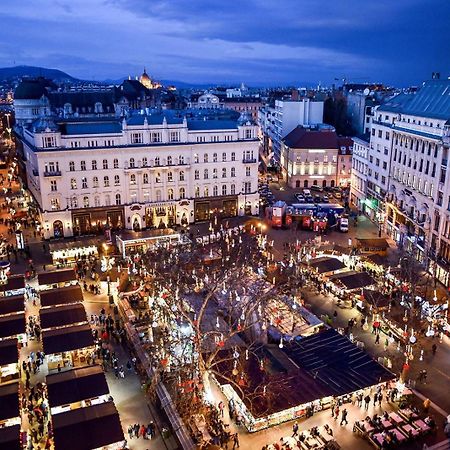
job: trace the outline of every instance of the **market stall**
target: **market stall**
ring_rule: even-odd
[[[88,323],[83,325],[75,325],[57,329],[45,330],[42,333],[43,349],[47,357],[49,371],[59,367],[73,367],[78,363],[85,363],[89,354],[94,350],[94,342],[91,328]]]
[[[66,304],[79,303],[83,302],[83,294],[80,286],[78,284],[74,285],[61,288],[46,290],[40,292],[40,298],[41,306],[44,307],[60,305]]]
[[[41,308],[39,313],[40,315],[40,322],[42,330],[46,329],[65,326],[74,324],[78,324],[87,322],[87,315],[83,304],[79,303],[72,304],[64,305],[53,307]]]
[[[109,396],[109,390],[103,370],[98,364],[93,366],[75,368],[64,372],[47,375],[46,380],[49,404],[52,415],[56,414],[79,407],[83,407],[107,401]]]
[[[385,256],[389,247],[388,242],[383,238],[370,238],[366,239],[360,238],[356,238],[358,250],[362,253],[376,253]]]
[[[11,295],[13,296],[0,297],[0,316],[3,315],[12,313],[23,312],[25,308],[24,295]]]
[[[0,384],[19,378],[18,363],[19,358],[18,349],[18,342],[17,338],[8,339],[0,340]]]
[[[3,450],[22,450],[23,446],[22,448],[20,437],[20,424],[15,424],[15,425],[3,427],[0,427],[0,448]]]
[[[6,384],[0,386],[0,425],[12,425],[15,419],[19,420],[20,413],[19,406],[19,383],[17,382]]]
[[[12,337],[18,337],[20,342],[23,337],[25,333],[25,312],[21,312],[2,316],[0,316],[0,339]]]
[[[364,272],[351,271],[347,271],[341,273],[330,276],[330,281],[337,282],[341,284],[345,290],[350,291],[356,289],[371,286],[377,283],[368,273]]]
[[[116,236],[116,244],[120,253],[121,253],[123,258],[132,253],[146,252],[148,248],[160,244],[176,244],[180,242],[181,237],[179,233],[169,228],[161,229],[138,231],[125,230]]]
[[[76,274],[74,269],[64,269],[48,272],[38,273],[38,282],[39,286],[43,286],[45,288],[50,288],[58,286],[58,287],[62,287],[69,283],[72,284],[77,280]]]
[[[119,415],[112,401],[87,407],[80,408],[57,414],[52,417],[54,436],[55,449],[71,450],[90,449],[94,449],[101,448],[105,450],[122,448],[124,437]]]
[[[80,238],[75,241],[70,241],[54,242],[49,244],[49,251],[52,257],[53,263],[56,267],[61,267],[73,264],[80,260],[98,256],[98,249],[99,239],[87,238]]]
[[[9,277],[5,283],[0,283],[0,294],[5,296],[12,295],[23,294],[25,287],[25,279],[24,275],[14,275]]]
[[[315,269],[318,273],[322,274],[326,274],[331,272],[335,272],[339,270],[346,269],[346,265],[342,261],[336,257],[323,256],[309,260],[309,266]]]

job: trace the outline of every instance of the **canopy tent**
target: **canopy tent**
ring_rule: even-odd
[[[9,277],[6,283],[7,284],[0,284],[0,292],[5,292],[15,290],[23,289],[25,286],[25,279],[24,275],[16,275]]]
[[[18,338],[12,338],[10,339],[0,340],[0,367],[5,365],[17,363],[19,358],[18,349]]]
[[[20,440],[20,424],[0,428],[0,448],[3,450],[22,450],[22,446]]]
[[[362,294],[363,292],[364,299],[370,304],[377,308],[385,308],[389,306],[390,300],[389,296],[388,296],[377,290],[367,289],[363,289]]]
[[[19,382],[14,382],[14,383],[2,385],[0,387],[0,421],[1,421],[18,417],[20,415],[19,406]]]
[[[25,307],[24,302],[24,295],[16,295],[10,296],[0,297],[0,315],[20,312],[24,311]]]
[[[314,268],[320,273],[334,272],[334,271],[346,268],[345,264],[337,258],[325,256],[316,258],[309,261],[309,265]]]
[[[98,448],[124,440],[124,436],[119,416],[117,410],[112,402],[107,402],[87,407],[79,408],[58,414],[55,414],[52,418],[54,434],[55,450],[85,450]]]
[[[347,290],[351,290],[369,286],[375,284],[375,280],[371,276],[365,272],[348,271],[338,274],[330,276],[330,281],[337,280],[342,283]]]
[[[361,238],[357,238],[358,246],[362,251],[369,252],[371,251],[376,252],[385,252],[389,247],[389,245],[385,238],[371,238],[365,239]]]
[[[81,288],[78,284],[71,286],[55,289],[43,291],[40,292],[40,296],[41,306],[45,307],[47,306],[51,306],[74,303],[78,303],[83,301],[83,296]]]
[[[87,315],[83,304],[79,303],[64,305],[53,307],[40,309],[40,320],[41,328],[44,329],[75,324],[87,321]]]
[[[42,334],[43,347],[45,354],[52,354],[71,351],[74,350],[86,348],[94,345],[93,335],[89,324],[78,325],[52,330],[44,330]]]
[[[108,394],[109,391],[104,372],[100,366],[95,366],[83,367],[77,368],[64,372],[47,375],[46,379],[49,403],[50,407],[54,407],[74,403]]]
[[[25,334],[25,312],[20,313],[12,314],[0,317],[0,338],[14,337],[20,334]]]
[[[74,269],[66,269],[60,270],[50,272],[38,273],[38,281],[39,285],[48,285],[66,282],[76,280],[76,274]]]

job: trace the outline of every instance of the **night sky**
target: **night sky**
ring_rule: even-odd
[[[404,86],[418,83],[429,78],[432,71],[440,71],[444,77],[450,75],[450,0],[153,0],[27,0],[2,2],[0,13],[0,66],[29,65],[57,68],[83,79],[115,79],[129,75],[139,75],[145,65],[150,74],[160,79],[183,81],[193,83],[245,82],[251,85],[314,84],[330,84],[336,78],[357,82],[382,82]]]

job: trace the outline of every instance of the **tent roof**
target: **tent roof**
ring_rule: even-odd
[[[93,366],[77,368],[64,372],[48,375],[46,379],[49,403],[50,407],[60,406],[77,402],[108,394],[109,391],[104,372],[100,366]]]
[[[23,450],[20,441],[20,424],[0,428],[0,448],[3,450]]]
[[[0,297],[0,315],[8,314],[12,313],[21,312],[25,310],[24,301],[24,295],[16,295],[13,296]]]
[[[83,304],[79,303],[64,305],[53,307],[40,309],[40,318],[41,328],[44,329],[60,326],[70,325],[87,321],[87,315]]]
[[[9,277],[6,284],[0,284],[0,291],[3,292],[13,290],[23,289],[25,286],[25,280],[24,275],[15,275],[10,277]]]
[[[0,421],[17,417],[20,415],[19,408],[19,382],[8,384],[0,386]]]
[[[83,301],[83,296],[80,285],[71,286],[43,291],[40,292],[40,299],[42,307],[48,306],[52,306],[73,303],[78,303]]]
[[[345,268],[345,264],[337,258],[332,257],[328,257],[324,256],[326,257],[321,257],[310,260],[309,265],[317,269],[319,273],[323,273],[330,272]]]
[[[38,275],[38,281],[39,285],[47,285],[76,280],[75,270],[73,268],[69,269],[66,269],[55,271],[40,273]]]
[[[51,354],[58,353],[80,349],[92,346],[94,345],[93,335],[89,324],[78,325],[51,330],[44,330],[42,334],[43,347],[45,354]]]
[[[389,245],[385,238],[370,238],[366,239],[360,238],[355,239],[358,241],[359,247],[370,248],[382,249],[384,250],[389,248]]]
[[[124,440],[124,436],[119,416],[117,411],[112,401],[100,404],[76,409],[53,415],[52,418],[54,434],[55,449],[72,450],[92,449],[101,447]]]
[[[24,311],[19,313],[13,314],[5,316],[0,316],[0,338],[13,337],[19,334],[25,333],[25,315]]]
[[[9,364],[17,363],[19,358],[18,351],[18,338],[13,338],[0,341],[0,367]]]
[[[339,274],[333,275],[329,278],[332,280],[338,280],[344,285],[346,289],[351,290],[369,286],[374,284],[375,281],[368,273],[364,272],[348,271]]]

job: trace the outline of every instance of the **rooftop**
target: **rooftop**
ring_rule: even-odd
[[[289,133],[283,140],[288,147],[298,149],[339,149],[338,136],[334,130],[327,129],[321,130],[322,129],[305,128],[298,125],[294,130]]]

